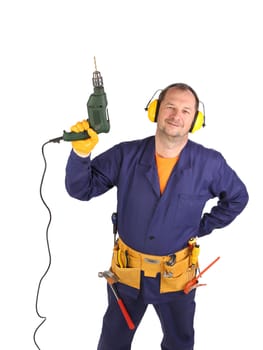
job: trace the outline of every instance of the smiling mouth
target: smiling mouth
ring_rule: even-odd
[[[172,126],[176,127],[180,127],[180,124],[177,122],[172,121],[174,120],[167,120],[167,123]]]

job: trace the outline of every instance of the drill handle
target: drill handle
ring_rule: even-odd
[[[71,141],[84,140],[90,138],[87,131],[79,132],[68,132],[64,131],[63,134],[63,140],[66,141]]]

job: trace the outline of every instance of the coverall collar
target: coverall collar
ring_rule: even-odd
[[[160,190],[156,164],[155,159],[155,137],[153,136],[148,139],[148,140],[141,158],[139,162],[140,166],[148,168],[145,171],[146,176],[148,179],[157,195],[160,195]],[[190,153],[185,150],[189,149],[190,151],[192,142],[189,139],[185,146],[181,152],[178,162],[171,175],[178,176],[191,167]]]

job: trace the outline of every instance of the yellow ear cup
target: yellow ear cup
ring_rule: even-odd
[[[190,131],[192,133],[193,133],[201,128],[205,125],[205,117],[203,113],[199,111],[198,113],[194,124]]]
[[[158,99],[156,99],[152,101],[149,105],[147,109],[148,113],[148,117],[151,122],[156,122],[156,116],[158,101]]]

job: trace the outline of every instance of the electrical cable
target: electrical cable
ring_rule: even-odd
[[[40,191],[40,197],[43,203],[47,209],[49,214],[49,220],[46,229],[46,241],[48,253],[48,265],[44,273],[40,279],[37,290],[37,292],[35,304],[35,309],[38,316],[38,317],[42,319],[42,321],[37,327],[34,332],[33,337],[34,342],[38,349],[41,350],[37,343],[36,338],[36,333],[46,320],[45,316],[41,315],[38,309],[38,304],[40,289],[43,280],[47,274],[50,268],[51,264],[51,251],[49,241],[49,228],[52,220],[52,216],[51,211],[43,197],[42,190],[44,179],[46,173],[47,167],[47,163],[44,151],[45,146],[49,143],[52,142],[58,142],[63,138],[58,138],[47,141],[43,144],[41,149],[44,162],[44,170],[41,179],[39,193]]]
[[[93,74],[93,92],[90,96],[87,105],[90,126],[98,133],[107,133],[110,129],[110,123],[108,115],[107,104],[107,99],[106,94],[104,90],[102,77],[99,71],[97,71],[96,60],[94,56],[95,70]],[[47,209],[49,214],[49,219],[46,230],[46,241],[48,252],[49,258],[48,265],[38,284],[35,306],[36,312],[39,317],[43,320],[37,327],[34,332],[33,338],[35,344],[39,350],[41,350],[37,343],[36,338],[36,333],[46,320],[45,316],[41,315],[38,309],[38,304],[40,289],[42,283],[50,268],[51,264],[51,252],[49,242],[49,229],[51,222],[52,218],[51,211],[44,199],[42,193],[42,188],[47,168],[47,164],[44,149],[47,144],[53,142],[58,143],[62,140],[67,141],[71,141],[82,140],[90,137],[84,129],[84,132],[63,132],[63,136],[57,137],[46,142],[42,146],[42,153],[45,165],[40,185],[40,196],[43,203]]]

